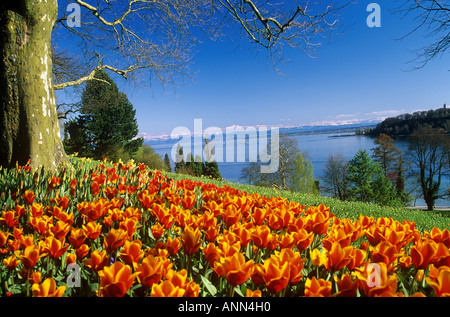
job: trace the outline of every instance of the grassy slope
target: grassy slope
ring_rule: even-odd
[[[328,197],[312,195],[283,191],[279,191],[269,188],[259,187],[209,179],[207,178],[198,178],[190,176],[168,173],[166,174],[175,180],[186,178],[201,181],[205,183],[212,183],[221,187],[225,185],[247,192],[251,194],[256,193],[267,197],[278,196],[309,206],[323,204],[330,207],[330,211],[340,218],[348,218],[354,220],[358,219],[360,215],[371,216],[375,218],[388,217],[399,221],[408,220],[416,223],[416,228],[421,231],[430,230],[434,227],[450,229],[450,218],[437,212],[433,212],[417,210],[409,210],[402,208],[394,208],[359,202],[352,202],[342,201]]]

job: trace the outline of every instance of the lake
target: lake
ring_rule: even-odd
[[[359,149],[365,149],[372,155],[371,149],[374,147],[374,139],[369,137],[361,136],[345,133],[334,132],[336,133],[323,133],[313,134],[293,135],[289,136],[297,141],[299,149],[304,153],[308,154],[309,158],[313,165],[315,178],[319,179],[324,176],[323,170],[329,155],[339,153],[346,159],[349,160],[356,154]],[[240,179],[242,168],[250,163],[236,162],[220,162],[218,163],[221,174],[224,179],[231,182],[242,183]],[[146,143],[152,146],[156,153],[163,157],[167,153],[170,155],[172,148],[179,140],[166,139],[168,140],[148,141]],[[398,149],[405,153],[408,147],[408,143],[406,139],[398,139],[395,144]],[[442,207],[446,207],[450,206],[449,199],[437,201],[436,206]],[[423,199],[416,199],[416,206],[425,206]],[[441,186],[450,186],[450,180],[446,179]],[[234,144],[235,148],[236,155],[237,144]],[[224,152],[228,151],[225,145]],[[248,145],[246,149],[248,153]]]

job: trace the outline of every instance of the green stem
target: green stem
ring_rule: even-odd
[[[28,298],[30,295],[29,284],[30,274],[30,270],[28,267],[27,271],[27,275],[26,288],[26,294]]]
[[[229,296],[229,297],[233,297],[234,295],[234,290],[235,292],[234,287],[233,285],[230,285]]]
[[[187,275],[190,279],[190,269],[191,259],[191,255],[188,255],[186,267]]]

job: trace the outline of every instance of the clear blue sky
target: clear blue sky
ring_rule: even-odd
[[[402,19],[397,15],[393,15],[388,11],[401,3],[396,1],[376,1],[381,7],[381,28],[369,28],[366,24],[368,1],[359,1],[342,12],[341,22],[350,26],[341,37],[334,37],[317,51],[317,56],[314,60],[300,51],[286,50],[284,55],[290,62],[279,68],[285,75],[280,75],[275,72],[264,51],[253,50],[241,40],[241,48],[224,38],[219,42],[207,41],[198,47],[191,68],[196,74],[193,81],[188,80],[174,91],[170,86],[164,92],[156,82],[151,89],[139,90],[124,89],[136,109],[140,132],[150,135],[169,134],[176,126],[185,126],[193,131],[194,118],[203,118],[203,128],[214,126],[222,128],[232,125],[298,125],[316,122],[379,118],[417,110],[442,107],[444,103],[450,103],[450,66],[448,53],[442,58],[434,60],[423,69],[411,71],[414,65],[407,63],[415,57],[414,50],[422,48],[429,40],[424,37],[424,32],[418,32],[403,40],[396,40],[409,32],[415,26],[410,19]]]

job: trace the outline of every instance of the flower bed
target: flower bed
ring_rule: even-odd
[[[151,171],[143,164],[98,162],[76,159],[73,168],[53,174],[43,171],[32,172],[28,166],[0,171],[0,199],[2,203],[0,222],[0,296],[216,296],[368,296],[445,296],[450,294],[450,231],[436,228],[423,232],[416,229],[414,222],[364,216],[363,209],[358,220],[338,219],[325,205],[307,206],[278,197],[265,197],[225,186],[221,187],[187,179],[175,181],[157,171]]]

